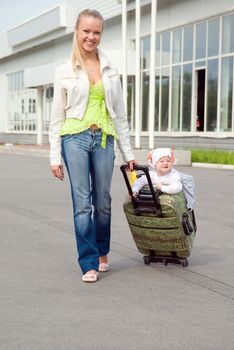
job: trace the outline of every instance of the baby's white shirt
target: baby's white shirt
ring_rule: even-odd
[[[160,182],[161,184],[162,182],[162,187],[161,191],[168,194],[175,194],[181,191],[182,189],[182,185],[181,178],[179,172],[172,168],[172,170],[168,173],[166,175],[160,176],[157,175],[156,171],[149,171],[149,174],[153,185],[155,185]],[[142,175],[141,177],[135,180],[132,187],[132,191],[138,193],[139,191],[143,186],[148,184],[147,180],[146,175]]]

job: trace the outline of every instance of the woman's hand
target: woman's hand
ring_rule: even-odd
[[[64,172],[63,165],[55,165],[51,166],[51,171],[54,176],[55,177],[56,177],[62,181],[64,180]]]
[[[135,159],[128,162],[128,167],[130,171],[133,171],[134,169],[134,164],[137,164],[137,162]]]

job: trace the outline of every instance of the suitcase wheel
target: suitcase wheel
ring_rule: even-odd
[[[183,267],[187,267],[188,265],[188,261],[189,260],[185,259],[186,260],[181,263]]]
[[[144,256],[143,259],[145,264],[148,265],[150,264],[150,257],[148,256]]]

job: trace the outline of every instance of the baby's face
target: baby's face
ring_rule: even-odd
[[[158,175],[161,176],[165,175],[171,171],[172,167],[172,161],[170,157],[168,156],[166,156],[161,158],[156,162],[155,169]]]

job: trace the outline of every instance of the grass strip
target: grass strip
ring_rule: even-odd
[[[192,149],[194,150],[191,150],[191,154],[192,162],[201,163],[224,164],[227,164],[234,165],[234,152],[230,151],[214,150],[212,150]]]

